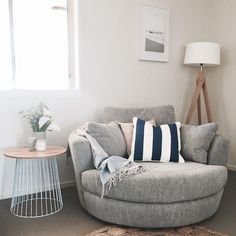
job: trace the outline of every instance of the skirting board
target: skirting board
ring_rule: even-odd
[[[69,180],[71,181],[66,181],[61,183],[61,188],[65,188],[73,186],[75,186],[75,180]],[[11,198],[11,195],[13,194],[9,193],[5,193],[0,195],[0,200],[7,199],[7,198]]]
[[[232,171],[236,171],[236,166],[234,165],[229,165],[228,163],[227,168],[227,169]]]
[[[75,186],[76,182],[75,184],[75,180],[69,180],[71,181],[66,181],[61,183],[61,188],[65,188]]]

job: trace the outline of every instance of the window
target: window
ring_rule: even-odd
[[[11,79],[9,79],[13,76],[12,73],[12,68],[11,47],[10,31],[9,22],[9,18],[8,1],[1,1],[0,6],[0,30],[1,34],[0,41],[0,80],[1,82],[0,87],[3,89],[7,89],[11,87]]]
[[[78,40],[77,33],[77,11],[76,0],[3,0],[0,4],[0,28],[1,32],[0,51],[4,53],[0,53],[0,89],[7,89],[13,88],[20,89],[61,89],[78,88],[78,84],[77,80],[78,76],[77,69],[78,65],[77,52],[78,54],[77,45]]]

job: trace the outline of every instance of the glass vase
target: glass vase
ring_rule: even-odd
[[[37,140],[36,141],[35,149],[38,151],[46,151],[47,146],[46,141],[46,132],[35,132],[34,135],[35,136]]]

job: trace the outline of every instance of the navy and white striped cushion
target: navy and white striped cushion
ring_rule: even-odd
[[[177,162],[184,163],[184,159],[180,154],[181,147],[180,136],[180,126],[181,126],[180,122],[176,122],[172,124],[167,124],[154,127],[150,123],[143,120],[135,117],[133,120],[134,127],[132,144],[131,151],[130,159],[134,161],[149,161],[172,162]]]

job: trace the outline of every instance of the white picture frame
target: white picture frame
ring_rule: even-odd
[[[139,11],[140,31],[139,54],[139,60],[154,61],[164,62],[168,62],[169,58],[169,34],[170,14],[169,10],[157,7],[145,5],[141,5]]]

